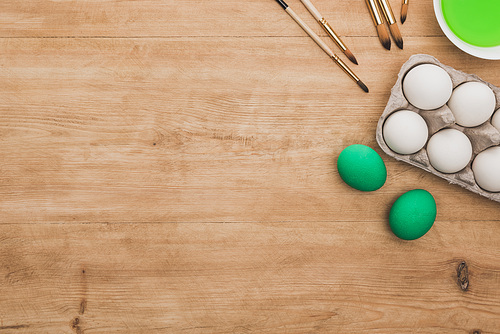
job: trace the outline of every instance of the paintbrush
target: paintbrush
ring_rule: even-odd
[[[409,0],[402,0],[401,17],[401,22],[402,24],[406,21],[408,9]]]
[[[387,22],[389,25],[389,29],[397,46],[401,49],[403,49],[403,40],[400,32],[395,18],[392,10],[387,0],[378,0],[378,1],[383,12]]]
[[[330,56],[335,63],[354,81],[357,83],[360,88],[367,93],[370,92],[368,88],[354,73],[335,53],[330,49],[326,43],[322,41],[306,23],[300,19],[296,13],[282,0],[276,0],[281,6],[294,20],[322,49],[326,53]]]
[[[388,51],[391,47],[391,41],[385,25],[384,24],[383,18],[378,6],[376,0],[365,0],[366,3],[372,17],[374,23],[376,27],[378,36],[381,43]]]
[[[326,20],[319,12],[313,4],[308,0],[300,0],[327,33],[331,38],[338,46],[347,57],[347,58],[357,65],[358,63],[352,52],[349,50],[345,44],[335,32],[330,25]]]

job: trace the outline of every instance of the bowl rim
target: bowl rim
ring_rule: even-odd
[[[463,51],[469,54],[479,58],[491,60],[500,60],[500,46],[490,47],[481,47],[475,46],[465,42],[456,36],[449,27],[444,18],[441,4],[443,0],[433,0],[435,16],[441,29],[448,39],[456,46]]]

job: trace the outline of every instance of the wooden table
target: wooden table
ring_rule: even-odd
[[[382,153],[375,141],[375,128],[401,65],[414,53],[428,53],[449,65],[500,86],[500,62],[478,60],[459,51],[443,35],[436,22],[430,0],[411,2],[407,22],[401,27],[405,49],[383,50],[363,1],[313,1],[356,55],[360,65],[352,67],[371,90],[365,95],[272,0],[234,1],[144,0],[2,0],[0,8],[0,333],[419,333],[500,333],[500,205],[382,154],[389,174],[384,188],[372,193],[357,192],[342,182],[336,170],[336,158],[344,147],[356,143],[368,145]],[[425,188],[437,198],[438,218],[432,230],[420,240],[406,243],[393,235],[386,222],[390,206],[399,195],[414,188]],[[289,0],[289,5],[326,40],[326,36],[298,0]],[[456,270],[465,261],[459,273],[469,288],[462,290]],[[392,0],[393,8],[399,16],[400,2]]]

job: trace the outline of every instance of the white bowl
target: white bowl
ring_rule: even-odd
[[[456,46],[463,51],[469,54],[480,58],[492,60],[500,60],[500,46],[490,47],[481,47],[475,46],[465,42],[456,36],[448,26],[444,18],[442,10],[441,0],[433,0],[434,6],[434,12],[441,29],[449,40]]]

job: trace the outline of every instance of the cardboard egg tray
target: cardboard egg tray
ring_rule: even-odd
[[[484,83],[492,89],[496,97],[496,103],[495,112],[500,112],[500,88],[482,80],[478,76],[464,73],[441,63],[435,58],[428,55],[421,54],[412,56],[402,67],[396,82],[391,91],[391,95],[385,109],[378,122],[376,133],[377,142],[384,152],[397,160],[405,162],[425,170],[442,178],[453,184],[459,185],[473,192],[500,203],[500,193],[489,192],[484,190],[477,185],[471,167],[473,161],[477,154],[492,146],[500,145],[500,133],[491,123],[491,119],[478,127],[469,128],[460,126],[455,123],[455,119],[451,111],[446,104],[441,108],[434,110],[421,110],[410,104],[406,99],[403,93],[402,84],[405,75],[415,66],[423,64],[434,64],[444,69],[451,77],[454,89],[462,83],[473,81]],[[429,140],[437,131],[447,128],[452,128],[463,132],[470,139],[473,149],[473,155],[467,166],[457,173],[447,174],[440,172],[432,167],[427,156],[426,146],[416,153],[408,155],[401,155],[391,150],[384,141],[382,130],[385,121],[392,113],[404,109],[414,111],[423,117],[429,128]]]

